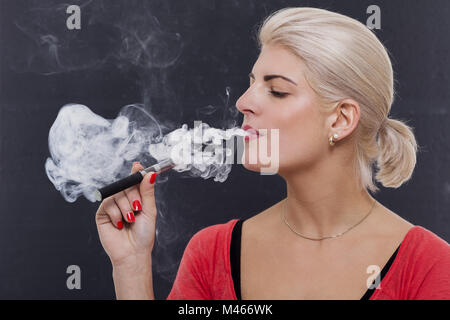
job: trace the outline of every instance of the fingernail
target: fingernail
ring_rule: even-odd
[[[157,174],[156,172],[152,174],[150,178],[150,184],[153,184],[155,181]]]
[[[139,162],[137,161],[135,162],[133,162],[133,166],[139,164]]]
[[[120,222],[117,222],[117,226],[120,231],[123,227],[123,225],[122,221],[118,221]]]
[[[143,209],[142,208],[141,204],[139,200],[135,200],[133,203],[133,208],[135,211],[139,211]]]
[[[127,213],[127,220],[130,222],[134,222],[135,220],[135,218],[133,212],[131,212],[131,211]]]

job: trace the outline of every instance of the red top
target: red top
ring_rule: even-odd
[[[426,300],[450,300],[450,247],[448,243],[430,231],[420,226],[414,226],[406,234],[401,244],[395,259],[379,286],[371,296],[369,300],[407,300],[411,299]],[[218,224],[202,229],[193,236],[185,249],[173,287],[167,299],[182,300],[237,300],[231,273],[230,258],[230,243],[233,228],[238,219],[234,219],[224,224]]]

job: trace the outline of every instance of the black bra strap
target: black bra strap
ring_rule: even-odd
[[[242,226],[243,220],[239,219],[236,223],[233,229],[230,247],[230,260],[232,277],[235,291],[237,299],[241,300],[240,270],[241,241],[242,230]]]
[[[384,277],[390,268],[396,257],[398,252],[401,245],[402,244],[400,244],[395,251],[381,271],[379,276],[379,280],[378,278],[374,280],[371,286],[373,288],[369,288],[366,292],[361,299],[362,300],[369,300],[371,296],[375,291],[376,289],[374,285],[378,279],[380,285],[381,281]]]

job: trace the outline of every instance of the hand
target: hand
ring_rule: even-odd
[[[153,172],[146,174],[140,184],[129,188],[103,200],[98,209],[96,215],[96,222],[99,235],[102,245],[112,262],[113,266],[117,266],[136,263],[145,259],[151,262],[151,254],[154,244],[156,219],[157,213],[154,194],[154,184],[156,173],[151,180]],[[135,173],[145,168],[136,161],[133,165],[131,172]]]

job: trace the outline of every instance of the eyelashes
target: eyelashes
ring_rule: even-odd
[[[289,93],[277,92],[279,91],[270,90],[270,92],[274,97],[279,98],[283,98],[287,96],[288,94]]]
[[[290,94],[288,93],[282,92],[273,90],[272,88],[270,91],[269,89],[269,93],[276,98],[277,98],[281,99],[286,97]],[[250,82],[249,87],[253,86],[252,85],[252,82]]]

